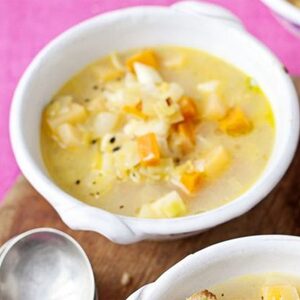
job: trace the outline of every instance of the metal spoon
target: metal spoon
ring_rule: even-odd
[[[28,231],[8,241],[0,250],[0,300],[7,300],[89,300],[96,299],[95,286],[93,272],[89,260],[81,247],[73,238],[62,232],[54,229],[46,228],[40,228]]]

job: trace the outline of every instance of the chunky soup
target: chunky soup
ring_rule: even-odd
[[[210,290],[204,290],[197,293],[186,299],[188,300],[265,300],[299,300],[300,290],[300,278],[286,274],[276,273],[266,273],[268,274],[250,275],[231,279],[226,282],[211,288]]]
[[[112,54],[88,66],[68,81],[57,93],[45,108],[42,119],[41,145],[44,161],[50,175],[61,188],[75,197],[89,204],[118,214],[150,218],[168,218],[204,212],[225,204],[241,195],[258,179],[265,167],[272,151],[274,136],[274,123],[272,111],[268,100],[255,81],[233,66],[215,57],[201,51],[187,48],[168,46]]]

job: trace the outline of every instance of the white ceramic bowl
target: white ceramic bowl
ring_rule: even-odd
[[[299,130],[299,112],[298,101],[295,89],[289,76],[285,73],[281,64],[263,45],[245,31],[237,19],[229,12],[217,6],[200,2],[182,2],[170,7],[138,7],[107,13],[84,22],[67,31],[50,43],[32,62],[21,79],[15,92],[11,110],[10,123],[10,132],[13,149],[18,163],[22,171],[31,183],[49,202],[57,211],[65,223],[73,229],[90,230],[98,232],[115,242],[125,244],[147,239],[165,239],[191,235],[215,226],[245,213],[265,197],[280,180],[290,164],[297,145]],[[40,148],[40,122],[42,110],[61,85],[75,73],[91,62],[115,50],[122,51],[126,49],[158,45],[162,44],[187,46],[202,49],[231,63],[255,78],[270,100],[275,116],[277,126],[274,149],[267,167],[259,179],[250,189],[237,199],[221,207],[201,214],[173,219],[162,219],[156,220],[119,216],[88,205],[76,199],[59,188],[48,175],[42,160]]]
[[[277,18],[283,25],[286,28],[297,36],[300,37],[300,8],[298,8],[286,0],[260,0],[273,11],[277,17]]]
[[[146,285],[130,296],[127,300],[159,300],[163,299],[182,300],[196,292],[221,283],[231,278],[246,275],[269,272],[275,272],[288,273],[300,277],[300,238],[298,237],[279,235],[262,235],[235,239],[214,245],[188,256],[165,272],[153,283]]]

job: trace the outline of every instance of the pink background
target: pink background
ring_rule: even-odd
[[[0,201],[19,173],[10,145],[8,131],[9,111],[12,95],[19,78],[34,56],[50,40],[63,31],[82,20],[107,11],[123,7],[146,4],[159,5],[168,5],[177,1],[170,0],[46,0],[0,0],[0,152]],[[293,75],[300,75],[300,40],[289,33],[281,26],[266,7],[261,4],[259,0],[210,0],[210,2],[221,4],[231,10],[242,19],[247,29],[274,51]]]

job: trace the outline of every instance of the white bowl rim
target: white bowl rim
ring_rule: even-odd
[[[286,0],[261,0],[264,4],[268,6],[273,10],[279,15],[283,16],[286,20],[292,21],[294,23],[298,25],[300,25],[300,8],[295,7],[295,6]]]
[[[93,17],[74,26],[61,34],[44,47],[40,52],[33,60],[23,75],[15,91],[11,108],[10,121],[10,133],[13,149],[18,163],[22,171],[26,177],[31,179],[32,185],[39,191],[43,190],[55,195],[55,199],[59,198],[63,198],[66,205],[83,209],[86,214],[108,216],[113,216],[115,220],[123,223],[136,237],[136,241],[147,238],[147,232],[151,232],[155,230],[159,231],[159,235],[185,233],[190,233],[205,229],[218,225],[241,215],[248,211],[258,203],[270,192],[283,176],[290,164],[294,155],[298,143],[299,129],[299,107],[297,94],[290,78],[283,69],[281,63],[270,51],[270,50],[247,32],[235,27],[228,28],[241,36],[241,38],[246,38],[258,47],[269,57],[277,68],[282,80],[289,91],[290,111],[294,132],[289,135],[289,143],[290,147],[286,149],[285,156],[277,167],[277,173],[272,174],[272,178],[268,178],[259,192],[255,192],[255,197],[242,201],[244,194],[229,203],[215,209],[195,215],[190,215],[172,219],[145,219],[114,214],[108,212],[102,209],[90,206],[78,200],[65,192],[61,189],[51,180],[46,177],[35,163],[32,163],[28,148],[22,136],[18,117],[22,100],[22,94],[30,80],[31,74],[42,57],[47,55],[48,51],[63,41],[66,36],[73,34],[79,29],[83,30],[100,20],[103,22],[114,18],[117,20],[119,16],[124,14],[132,16],[136,14],[141,14],[146,9],[155,13],[162,10],[166,11],[170,10],[170,7],[155,6],[141,6],[122,9],[115,11],[106,13]],[[64,217],[62,211],[60,213],[60,208],[53,205],[63,219]],[[92,225],[85,228],[77,228],[79,229],[94,230]],[[255,184],[246,191],[253,191]],[[215,25],[215,20],[206,20]],[[142,230],[136,226],[142,226]]]

